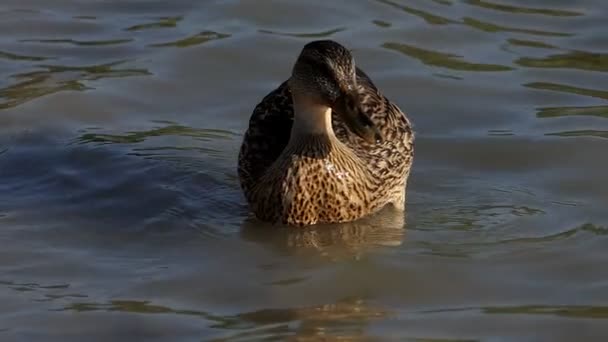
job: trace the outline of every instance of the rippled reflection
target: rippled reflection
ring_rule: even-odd
[[[519,46],[538,48],[551,49],[557,49],[557,47],[547,43],[539,41],[528,40],[511,38],[512,39],[508,39],[508,43],[512,45]]]
[[[555,68],[576,69],[593,71],[608,72],[608,54],[592,53],[581,51],[568,52],[570,53],[552,55],[547,57],[541,58],[522,57],[514,62],[520,65],[526,67],[545,68]]]
[[[158,19],[158,21],[147,23],[133,25],[124,29],[127,31],[140,31],[149,29],[166,28],[172,28],[176,27],[179,22],[183,20],[183,16],[176,16],[174,17],[162,17]]]
[[[381,20],[373,20],[372,23],[379,27],[386,28],[391,26],[393,25],[389,22]]]
[[[348,298],[331,304],[294,308],[264,309],[232,315],[218,315],[199,310],[175,309],[170,307],[152,304],[148,301],[122,300],[113,300],[107,303],[77,302],[72,303],[58,310],[82,313],[95,311],[118,312],[153,315],[160,314],[183,315],[197,317],[209,322],[211,327],[224,332],[225,338],[236,339],[249,339],[271,335],[275,338],[282,337],[313,338],[338,338],[342,339],[359,338],[367,335],[364,329],[370,321],[387,317],[391,314],[387,310],[375,308],[361,299],[355,298]]]
[[[604,138],[608,138],[608,131],[596,130],[576,130],[572,131],[567,131],[551,133],[550,133],[545,134],[549,136],[572,137],[591,137]]]
[[[454,70],[467,71],[476,71],[480,72],[487,71],[508,71],[513,69],[507,66],[493,64],[473,63],[462,60],[462,56],[447,53],[443,53],[419,48],[410,45],[397,43],[389,43],[391,42],[382,44],[383,48],[396,51],[417,59],[427,65],[438,66]]]
[[[543,36],[565,37],[572,36],[572,33],[558,32],[541,30],[531,29],[518,28],[514,27],[503,26],[480,20],[470,17],[463,18],[463,23],[466,25],[479,30],[487,32],[504,32],[523,33],[532,35]]]
[[[560,17],[564,17],[579,16],[584,14],[580,12],[562,10],[541,8],[537,8],[517,6],[497,3],[489,1],[483,0],[465,0],[465,3],[475,6],[498,11],[519,14],[535,14]]]
[[[235,136],[232,132],[216,129],[199,129],[175,124],[171,124],[166,126],[148,130],[131,132],[123,134],[84,133],[77,140],[82,143],[137,143],[142,142],[151,137],[166,136],[174,135],[175,136],[181,136],[195,138],[202,141],[207,141],[219,139],[231,139]]]
[[[152,74],[147,70],[139,68],[119,68],[118,66],[124,63],[122,60],[117,62],[97,65],[76,67],[57,65],[44,65],[39,67],[47,70],[41,71],[37,71],[14,75],[14,77],[19,83],[0,89],[0,109],[10,108],[40,97],[67,90],[76,91],[81,91],[89,89],[84,81],[93,81],[106,78],[118,78],[134,76],[143,76]]]
[[[608,99],[608,91],[590,89],[578,87],[562,84],[553,83],[549,82],[533,82],[524,84],[524,86],[529,88],[542,90],[546,90],[586,96],[604,99]]]
[[[68,44],[78,46],[102,46],[119,45],[128,43],[134,40],[130,38],[125,38],[123,39],[95,40],[87,41],[81,41],[73,39],[29,39],[21,40],[22,43],[35,43],[58,44]]]
[[[409,14],[414,15],[421,18],[430,24],[437,25],[442,25],[454,23],[458,22],[444,17],[443,17],[421,10],[401,4],[391,0],[374,0],[380,3],[385,4],[405,12]]]
[[[569,116],[594,116],[608,118],[608,106],[589,106],[587,107],[550,107],[540,108],[537,113],[537,117],[542,118],[547,118]]]
[[[50,59],[53,59],[50,57],[32,56],[16,54],[4,51],[0,51],[0,59],[4,59],[18,61],[42,61]]]
[[[231,36],[230,34],[226,34],[210,31],[204,31],[197,34],[181,39],[174,41],[163,43],[158,43],[149,45],[155,47],[174,47],[183,48],[201,44],[211,41],[216,40],[227,38]]]
[[[527,306],[499,307],[487,307],[483,309],[485,313],[492,314],[521,314],[544,315],[551,315],[567,317],[604,319],[608,319],[608,307],[604,306],[555,306],[529,305]]]
[[[540,236],[520,236],[488,237],[488,241],[480,242],[462,241],[455,237],[448,242],[434,242],[426,241],[416,242],[416,246],[426,254],[452,258],[470,258],[476,255],[483,255],[486,253],[494,253],[499,251],[499,247],[522,248],[532,248],[540,246],[546,247],[555,244],[566,241],[573,241],[578,237],[585,237],[589,238],[607,236],[608,234],[608,228],[588,223],[556,233]],[[493,229],[499,227],[495,225]],[[531,235],[536,232],[530,232]]]
[[[436,229],[440,227],[443,229],[458,230],[469,230],[484,229],[508,222],[514,218],[519,217],[531,216],[544,214],[543,210],[524,206],[512,205],[480,205],[476,206],[460,206],[445,208],[437,208],[417,224],[416,229]]]
[[[347,256],[379,247],[395,247],[401,245],[406,233],[406,218],[403,212],[388,207],[374,215],[353,222],[331,225],[319,225],[297,229],[265,224],[253,219],[249,219],[244,222],[242,228],[242,236],[247,239],[265,244],[270,244],[279,249],[291,252],[313,250],[333,257],[343,255]]]
[[[278,32],[270,30],[259,30],[258,32],[262,33],[278,35],[285,36],[297,37],[302,38],[324,38],[329,37],[334,34],[343,31],[347,28],[342,27],[319,32],[309,33],[292,33]]]

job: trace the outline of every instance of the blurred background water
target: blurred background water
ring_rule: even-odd
[[[404,0],[312,1],[2,0],[0,12],[0,341],[120,341],[285,340],[534,341],[605,340],[608,336],[608,183],[605,178],[608,165],[608,3],[603,0]],[[404,109],[415,124],[417,143],[415,166],[410,181],[406,217],[388,211],[352,224],[297,230],[267,228],[249,217],[236,177],[236,156],[250,113],[261,98],[289,76],[291,66],[306,41],[333,38],[352,49],[357,61],[389,98]]]

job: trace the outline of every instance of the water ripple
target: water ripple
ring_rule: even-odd
[[[597,98],[604,99],[608,99],[608,91],[584,88],[561,84],[549,82],[531,82],[523,85],[524,87],[541,90],[545,90],[564,93],[579,95]]]
[[[185,38],[163,43],[157,43],[148,45],[154,47],[173,47],[184,48],[202,44],[210,41],[223,39],[231,37],[231,35],[212,31],[202,31],[202,32]]]
[[[520,46],[537,48],[548,49],[557,49],[557,47],[547,43],[539,41],[528,40],[511,38],[512,39],[508,39],[508,43],[515,46]]]
[[[119,45],[129,43],[134,40],[130,38],[123,38],[121,39],[93,40],[85,41],[81,41],[73,39],[28,39],[20,40],[20,42],[25,43],[31,43],[31,42],[47,44],[68,44],[78,46],[102,46]]]
[[[39,68],[47,69],[42,71],[36,71],[19,74],[12,76],[20,82],[0,89],[0,109],[10,108],[40,97],[67,90],[76,91],[82,91],[90,89],[83,81],[93,81],[106,78],[120,78],[134,76],[144,76],[152,74],[147,69],[139,68],[116,68],[126,61],[118,61],[109,63],[87,66],[40,65]]]
[[[125,134],[86,133],[77,138],[77,141],[81,143],[101,143],[124,144],[130,144],[142,142],[151,137],[168,136],[181,136],[195,138],[202,141],[209,141],[219,139],[230,139],[234,138],[235,134],[226,130],[214,129],[199,129],[181,125],[173,124],[163,127],[146,130],[129,132]]]
[[[391,0],[374,0],[380,3],[387,5],[405,12],[412,15],[419,17],[424,20],[428,23],[434,25],[441,25],[452,24],[457,23],[457,21],[443,17],[421,10],[411,7],[403,5]]]
[[[142,24],[138,24],[130,26],[124,29],[126,31],[141,31],[150,29],[167,28],[172,28],[176,27],[179,22],[183,20],[183,16],[175,16],[171,17],[161,17],[156,21]]]
[[[417,59],[427,65],[443,67],[452,70],[481,72],[502,71],[508,71],[513,69],[512,67],[494,64],[474,63],[461,60],[462,56],[423,49],[413,46],[405,44],[388,42],[383,44],[382,47],[391,50],[396,51]]]
[[[16,54],[4,51],[0,51],[0,59],[4,59],[18,61],[42,61],[50,59],[53,59],[53,57],[33,56]]]
[[[329,37],[336,33],[342,32],[347,29],[344,27],[340,27],[336,28],[319,32],[307,33],[290,33],[280,32],[269,30],[257,30],[261,33],[270,34],[284,36],[288,36],[302,38],[322,38]]]
[[[596,130],[575,130],[573,131],[567,131],[551,133],[547,133],[546,135],[548,136],[571,137],[587,137],[604,138],[604,139],[608,138],[608,131]]]
[[[522,57],[515,61],[515,63],[525,67],[544,68],[554,68],[575,69],[593,71],[608,72],[608,54],[597,53],[593,53],[582,51],[574,51],[568,53],[551,55],[547,57],[541,58]]]
[[[585,14],[581,12],[554,9],[538,8],[525,7],[510,5],[496,3],[484,0],[465,0],[464,2],[470,5],[493,10],[510,13],[519,14],[533,14],[550,16],[559,17],[566,17],[581,16]]]
[[[389,311],[376,308],[357,298],[347,298],[334,303],[307,307],[291,308],[272,308],[240,313],[233,315],[219,315],[199,310],[177,309],[166,306],[152,304],[148,301],[124,300],[113,300],[107,303],[81,302],[75,302],[56,310],[78,313],[83,313],[95,311],[119,312],[150,315],[159,314],[198,317],[212,323],[211,327],[219,331],[224,331],[230,334],[229,339],[262,337],[271,332],[274,337],[278,336],[276,328],[290,322],[298,322],[297,326],[284,330],[285,337],[289,336],[326,338],[330,337],[335,334],[344,338],[344,328],[349,326],[358,327],[364,325],[369,321],[385,318],[391,315]]]
[[[532,35],[542,36],[565,37],[573,36],[573,33],[558,32],[532,29],[517,28],[513,27],[503,26],[480,20],[469,17],[463,18],[463,23],[468,26],[472,28],[491,33],[500,32],[505,32],[522,33]]]
[[[537,118],[549,118],[569,116],[593,116],[597,117],[608,118],[608,106],[588,106],[586,107],[544,107],[539,109],[537,113]]]

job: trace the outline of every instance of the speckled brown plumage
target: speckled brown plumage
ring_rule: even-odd
[[[335,135],[308,135],[289,140],[294,119],[294,110],[291,91],[288,82],[284,82],[261,101],[254,110],[239,153],[238,173],[242,189],[253,213],[261,220],[296,225],[309,225],[319,223],[333,223],[351,221],[375,212],[389,203],[402,210],[405,204],[405,193],[414,151],[414,137],[410,122],[399,108],[382,95],[366,74],[357,68],[357,88],[363,113],[371,119],[383,136],[382,142],[370,143],[351,132],[339,115],[334,111],[332,115],[332,125]]]

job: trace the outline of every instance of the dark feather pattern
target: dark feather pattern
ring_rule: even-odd
[[[290,158],[283,152],[288,144],[294,119],[294,112],[292,98],[288,82],[283,82],[279,87],[268,94],[255,108],[251,116],[239,155],[238,173],[243,191],[256,216],[264,220],[295,224],[309,224],[325,222],[338,222],[355,219],[373,212],[390,203],[402,209],[405,201],[405,188],[413,160],[414,146],[414,136],[411,124],[402,111],[381,94],[368,76],[357,67],[357,83],[364,113],[379,128],[384,140],[380,143],[369,143],[352,133],[347,127],[338,114],[332,112],[332,125],[337,139],[348,149],[355,159],[348,157],[343,169],[349,171],[348,166],[355,163],[359,176],[366,179],[357,180],[346,190],[341,199],[336,199],[335,205],[331,205],[326,202],[315,202],[316,213],[306,213],[306,208],[311,207],[301,203],[302,210],[287,210],[285,203],[286,180],[279,177],[276,169],[279,158]],[[310,198],[302,201],[314,201],[315,196],[332,197],[322,190],[316,191],[315,179],[319,179],[319,166],[313,167],[306,171],[304,161],[298,160],[297,176],[303,179],[299,183],[300,188],[294,190],[306,192]],[[318,207],[321,205],[333,207],[340,205],[353,206],[355,202],[360,208],[345,211],[338,208],[336,214]],[[360,201],[349,200],[349,196],[356,192],[361,192]],[[273,189],[266,189],[263,195],[258,189],[260,182]],[[273,173],[277,178],[272,180],[268,173]],[[342,159],[338,158],[331,161],[337,163]]]

